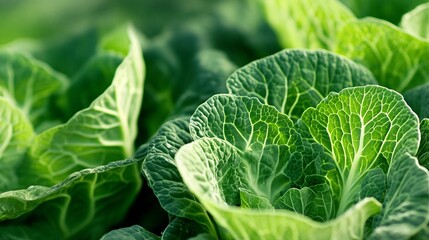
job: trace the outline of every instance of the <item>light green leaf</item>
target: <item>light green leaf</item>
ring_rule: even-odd
[[[240,188],[240,193],[239,191],[240,197],[240,207],[245,208],[256,209],[254,210],[263,209],[274,209],[269,199],[263,196],[259,196],[251,191],[245,188]]]
[[[227,79],[227,86],[230,93],[241,96],[257,97],[264,104],[271,105],[281,112],[286,114],[294,120],[298,119],[307,107],[314,107],[332,91],[337,92],[344,88],[349,87],[372,84],[377,84],[371,73],[363,67],[345,58],[325,51],[293,50],[286,50],[270,56],[253,62],[238,70]]]
[[[426,168],[427,169],[429,169],[429,120],[428,118],[424,118],[420,123],[420,127],[421,139],[418,152],[416,156],[420,164]]]
[[[304,113],[302,119],[309,129],[315,140],[324,146],[326,151],[331,154],[336,164],[335,176],[328,175],[328,179],[332,177],[332,182],[340,181],[337,189],[332,186],[334,196],[338,198],[338,210],[337,214],[341,214],[358,200],[362,182],[366,175],[373,169],[380,168],[385,172],[389,171],[389,167],[394,158],[409,154],[416,155],[419,141],[418,120],[416,116],[406,104],[401,95],[391,90],[378,86],[367,86],[344,89],[338,94],[332,93],[315,108],[309,108]]]
[[[426,106],[429,106],[429,83],[421,85],[420,85],[405,92],[403,95],[406,101],[413,110],[419,117],[421,119],[428,118],[429,116],[429,108]]]
[[[429,41],[429,24],[428,26],[429,18],[429,3],[425,3],[418,6],[414,9],[403,16],[400,25],[405,31],[415,36],[420,37],[428,41]]]
[[[0,52],[0,96],[10,99],[10,101],[15,103],[23,112],[36,128],[45,121],[52,118],[50,110],[50,102],[52,95],[56,94],[64,90],[67,83],[65,77],[55,72],[48,66],[28,56],[19,53],[7,52]]]
[[[273,0],[260,0],[264,7],[266,17],[269,23],[279,38],[280,44],[283,48],[306,48],[314,49],[319,48],[328,49],[332,49],[336,40],[336,33],[338,28],[347,21],[354,19],[353,14],[344,6],[339,1],[333,0],[318,0],[314,1],[310,0],[293,1]]]
[[[305,216],[294,212],[283,210],[258,210],[237,208],[233,191],[237,192],[237,185],[247,176],[238,173],[239,162],[242,158],[238,156],[235,148],[226,141],[215,138],[202,138],[182,147],[176,155],[177,166],[186,184],[213,216],[218,224],[228,231],[234,239],[313,239],[317,238],[328,239],[362,238],[364,223],[369,217],[380,210],[380,205],[375,199],[368,198],[360,202],[335,220],[324,223],[316,222]]]
[[[106,165],[73,173],[61,182],[51,187],[37,186],[31,186],[25,189],[0,193],[0,220],[13,219],[27,213],[26,217],[2,222],[0,229],[0,237],[4,234],[10,239],[20,232],[23,236],[27,235],[31,236],[36,229],[48,239],[59,239],[54,236],[64,238],[77,238],[92,239],[97,238],[111,226],[119,222],[124,216],[140,189],[141,181],[137,162],[133,160],[125,160],[110,163]],[[11,232],[9,236],[9,227]]]
[[[401,29],[385,21],[374,19],[365,19],[350,22],[344,25],[338,32],[335,51],[362,64],[371,70],[380,85],[402,92],[413,87],[429,82],[429,43],[406,33]]]
[[[418,164],[417,159],[407,154],[402,156],[396,156],[388,173],[388,188],[386,192],[381,214],[376,216],[373,228],[375,229],[368,239],[408,239],[428,224],[429,220],[429,172]]]
[[[103,236],[100,240],[157,240],[161,239],[160,237],[148,231],[142,227],[137,225],[132,226],[111,231]]]
[[[21,172],[27,177],[23,179],[22,185],[27,186],[32,184],[51,185],[59,182],[71,173],[84,168],[90,168],[133,155],[134,140],[137,134],[137,120],[142,98],[144,69],[139,43],[135,32],[130,31],[131,44],[129,53],[118,68],[110,87],[102,94],[87,108],[77,113],[65,124],[46,130],[35,139],[31,149],[30,156],[22,166]]]
[[[0,193],[10,189],[16,188],[18,184],[18,177],[15,169],[20,163],[25,155],[27,149],[34,137],[34,133],[31,124],[23,112],[8,99],[0,96],[0,167]]]

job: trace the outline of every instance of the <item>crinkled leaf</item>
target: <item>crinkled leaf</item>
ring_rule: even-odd
[[[373,169],[381,168],[384,172],[389,172],[389,166],[395,157],[402,156],[407,153],[413,155],[417,153],[419,139],[418,124],[418,119],[405,102],[400,94],[380,86],[367,86],[350,88],[343,90],[338,94],[332,93],[315,108],[310,108],[305,111],[302,118],[303,122],[307,125],[314,139],[325,147],[325,150],[331,154],[336,165],[336,170],[327,176],[331,181],[339,185],[332,186],[333,193],[338,200],[338,215],[343,212],[359,200],[359,194],[366,175]]]
[[[242,97],[224,94],[220,94],[213,97],[197,108],[190,121],[190,132],[194,139],[205,137],[212,137],[226,140],[235,147],[241,156],[240,166],[238,171],[242,171],[243,177],[240,181],[241,187],[249,190],[259,196],[267,198],[272,203],[284,193],[285,189],[311,184],[320,184],[320,182],[309,183],[306,175],[316,175],[320,174],[319,166],[322,160],[323,151],[319,148],[313,146],[302,138],[300,134],[293,128],[293,124],[289,117],[277,111],[274,107],[262,104],[255,98]],[[235,189],[237,195],[231,198],[239,199],[238,189]],[[234,189],[237,183],[230,187]],[[226,164],[226,168],[231,167]]]
[[[51,187],[33,186],[25,189],[0,193],[0,220],[13,219],[25,213],[25,218],[2,222],[2,228],[14,228],[16,232],[31,234],[38,228],[48,239],[55,239],[55,235],[63,238],[75,237],[91,239],[97,238],[111,226],[119,222],[123,217],[140,189],[141,181],[137,162],[133,160],[125,160],[110,163],[106,165],[73,173],[63,181]],[[9,234],[5,229],[3,234]],[[16,235],[10,234],[9,238]],[[4,231],[0,227],[0,233]]]
[[[225,141],[215,138],[202,138],[182,147],[176,155],[177,166],[186,184],[213,216],[218,224],[228,231],[234,239],[291,239],[295,238],[310,239],[316,238],[327,239],[342,239],[354,237],[361,238],[363,234],[364,222],[372,215],[380,210],[380,205],[376,200],[368,198],[360,202],[336,219],[325,223],[316,222],[305,216],[291,211],[281,210],[256,210],[235,207],[233,193],[237,191],[237,186],[244,177],[238,178],[239,174],[237,170],[241,159],[232,145]]]
[[[236,239],[253,237],[262,239],[277,236],[288,238],[297,234],[303,237],[315,236],[316,232],[326,237],[336,235],[335,230],[341,228],[337,224],[346,222],[350,213],[342,215],[343,221],[324,223],[319,223],[299,213],[309,213],[310,217],[320,220],[329,220],[332,216],[332,204],[324,202],[327,186],[318,175],[321,175],[320,164],[323,150],[305,141],[295,129],[291,120],[285,115],[277,111],[274,107],[262,104],[256,98],[241,97],[229,95],[216,95],[200,106],[191,118],[190,131],[196,141],[182,147],[176,155],[176,163],[185,183],[214,217],[217,223],[224,228]],[[363,217],[355,219],[359,223],[346,230],[347,234],[363,235],[364,224],[367,218],[379,211],[379,203],[373,199],[364,199],[357,208],[349,210]],[[295,206],[287,198],[292,192],[286,190],[305,186],[323,192],[309,197],[317,199],[308,205]],[[288,205],[290,211],[272,209],[274,204],[279,207]],[[256,223],[260,224],[255,232]],[[235,208],[240,205],[242,209]]]
[[[322,186],[310,188],[308,187],[304,187],[300,189],[294,188],[288,189],[275,203],[275,209],[284,209],[300,213],[306,216],[310,216],[314,220],[321,222],[327,221],[335,216],[337,208],[335,200],[332,195],[329,189],[326,185],[322,185]]]
[[[134,33],[130,31],[131,44],[129,54],[117,69],[111,86],[102,94],[87,108],[77,113],[65,124],[49,129],[37,136],[31,148],[30,156],[20,169],[25,176],[22,182],[23,187],[33,184],[48,185],[57,183],[71,173],[84,168],[89,168],[102,165],[132,155],[137,129],[137,120],[142,98],[143,78],[144,70],[139,43]]]
[[[421,85],[420,85],[405,92],[403,95],[405,99],[408,104],[419,117],[421,119],[428,118],[429,116],[429,108],[426,106],[429,106],[429,83]]]
[[[19,107],[36,128],[41,125],[45,121],[52,117],[50,111],[50,102],[52,95],[62,91],[67,83],[65,77],[57,73],[46,65],[28,56],[15,52],[0,52],[0,96],[7,98]]]
[[[16,188],[18,184],[18,176],[15,169],[20,163],[25,155],[27,149],[34,137],[34,133],[31,124],[25,115],[15,104],[10,102],[10,99],[0,97],[0,166],[0,193],[10,189]]]
[[[191,219],[205,226],[214,233],[215,229],[204,207],[196,200],[195,196],[190,193],[187,187],[183,182],[174,162],[174,156],[180,147],[192,141],[192,137],[190,135],[188,126],[189,122],[189,118],[178,118],[164,124],[155,136],[149,142],[146,146],[139,149],[135,155],[139,158],[145,158],[141,169],[145,175],[149,185],[153,190],[163,208],[171,215],[183,218]]]
[[[344,25],[338,32],[335,51],[352,59],[362,64],[371,70],[380,85],[393,89],[400,92],[420,85],[429,82],[429,43],[406,33],[401,29],[385,21],[374,19],[365,19],[350,22]]]
[[[371,73],[363,67],[343,57],[324,51],[292,50],[286,50],[263,59],[255,61],[238,70],[228,78],[227,85],[229,92],[236,95],[254,97],[258,98],[263,103],[274,106],[281,112],[286,114],[294,120],[298,119],[307,107],[315,107],[330,91],[338,92],[344,88],[348,87],[372,84],[377,84]]]
[[[261,3],[265,9],[265,14],[269,23],[276,33],[283,48],[307,48],[314,49],[319,48],[328,49],[332,49],[336,39],[336,33],[339,26],[349,20],[354,19],[354,17],[350,10],[343,6],[339,1],[333,0],[318,0],[314,1],[310,0],[293,1],[273,0],[262,0]]]
[[[373,197],[379,201],[379,202],[383,202],[384,201],[385,193],[387,186],[387,177],[386,175],[381,168],[375,168],[370,170],[369,170],[362,180],[360,194],[359,198],[362,199],[366,197]]]
[[[274,209],[274,208],[270,201],[267,197],[263,196],[260,196],[249,190],[245,188],[240,188],[239,194],[240,198],[240,207],[244,208],[257,209]]]
[[[100,240],[157,240],[161,239],[160,237],[148,231],[142,227],[137,225],[132,225],[134,226],[119,229],[110,231],[110,232],[104,235],[103,236]]]
[[[400,157],[398,156],[394,159],[388,175],[388,186],[385,197],[381,214],[377,216],[374,222],[374,231],[369,237],[369,239],[408,239],[428,224],[429,220],[429,175],[428,171],[419,165],[417,159],[407,154]]]

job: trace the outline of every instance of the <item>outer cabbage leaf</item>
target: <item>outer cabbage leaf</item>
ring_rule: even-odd
[[[176,118],[163,124],[160,129],[150,141],[139,149],[136,154],[137,157],[144,159],[142,170],[148,180],[148,184],[153,190],[162,206],[167,212],[173,216],[194,220],[199,223],[205,226],[212,234],[216,235],[216,231],[211,219],[208,216],[206,211],[189,191],[180,176],[175,165],[174,157],[178,149],[183,145],[192,141],[189,131],[189,117],[180,117],[183,116],[189,116],[195,109],[200,104],[215,93],[226,91],[225,80],[227,77],[235,68],[225,55],[217,51],[209,50],[205,50],[196,54],[193,61],[194,67],[189,69],[187,82],[182,83],[188,87],[181,95],[172,114]]]
[[[265,104],[271,105],[277,108],[281,112],[286,114],[294,120],[298,119],[307,107],[314,107],[325,97],[332,91],[337,92],[347,87],[374,84],[378,84],[369,71],[363,67],[347,59],[331,53],[324,51],[292,50],[286,50],[265,58],[253,62],[238,70],[227,79],[227,86],[230,93],[241,96],[255,97]]]
[[[130,32],[131,43],[129,55],[123,61],[116,71],[115,76],[110,87],[87,108],[77,113],[65,124],[47,130],[36,137],[30,151],[30,156],[22,165],[20,169],[24,177],[22,183],[24,187],[32,184],[49,185],[57,183],[73,172],[83,169],[102,165],[115,160],[122,159],[133,154],[134,140],[137,134],[137,119],[142,99],[143,79],[144,72],[139,43],[135,34]]]
[[[7,98],[18,106],[33,124],[36,128],[42,124],[47,120],[55,120],[51,113],[50,102],[51,96],[59,92],[63,91],[67,83],[66,78],[53,70],[46,65],[28,56],[19,53],[9,52],[0,52],[0,96]]]
[[[109,239],[116,240],[157,240],[161,239],[160,237],[148,231],[142,227],[137,225],[132,226],[111,231],[103,236],[100,240],[111,240]]]
[[[22,235],[22,239],[32,239],[32,235],[38,232],[46,239],[64,239],[76,237],[88,239],[94,239],[98,237],[114,224],[120,221],[124,216],[128,208],[132,203],[141,186],[141,180],[136,160],[124,160],[110,163],[106,165],[73,173],[63,181],[51,187],[37,186],[32,186],[26,189],[6,192],[0,194],[0,220],[15,218],[27,212],[24,217],[13,220],[3,221],[0,230],[0,239],[12,239]]]
[[[90,239],[96,238],[114,224],[120,221],[137,194],[141,184],[137,164],[134,160],[122,161],[116,161],[132,154],[139,106],[141,101],[144,70],[139,43],[135,32],[130,29],[129,36],[131,41],[129,54],[118,68],[112,84],[103,94],[92,103],[90,107],[79,112],[67,123],[47,130],[36,137],[31,146],[28,154],[14,171],[19,173],[18,186],[9,186],[9,190],[29,187],[25,189],[4,192],[0,193],[0,219],[5,228],[4,233],[7,238],[15,237],[14,233],[25,236],[27,231],[35,231],[34,228],[43,233],[53,232],[52,238],[72,238],[77,236]],[[8,117],[7,110],[3,117]],[[21,130],[26,131],[25,125]]]
[[[0,193],[18,185],[18,176],[16,173],[15,169],[20,163],[25,155],[27,149],[34,137],[34,134],[32,126],[23,112],[6,98],[0,97],[0,122],[2,123],[0,126],[0,166],[1,164],[0,173]]]
[[[429,18],[429,3],[425,3],[420,5],[414,9],[403,16],[400,25],[405,31],[418,37],[424,38],[425,40],[429,41],[429,24],[428,26]]]
[[[192,141],[188,126],[189,122],[189,118],[177,118],[162,125],[155,137],[150,140],[148,144],[140,148],[136,153],[136,157],[144,159],[142,170],[147,180],[149,185],[153,190],[163,208],[171,215],[184,218],[191,219],[207,227],[213,235],[216,231],[210,218],[207,212],[204,208],[189,191],[187,187],[183,182],[174,162],[174,156],[180,147]]]
[[[407,154],[394,159],[387,177],[388,181],[388,188],[385,194],[385,198],[381,214],[376,216],[373,225],[374,232],[370,235],[368,239],[409,239],[425,226],[426,228],[429,221],[429,175],[428,171],[419,165],[417,159]],[[420,232],[421,236],[424,236],[424,232]]]
[[[404,93],[403,95],[406,101],[413,110],[419,117],[421,119],[428,118],[429,116],[429,108],[427,107],[429,104],[429,83],[428,83],[416,87],[409,90]]]
[[[268,21],[276,33],[283,48],[307,48],[314,49],[319,48],[328,49],[332,49],[336,40],[336,34],[338,27],[347,21],[355,18],[349,9],[344,6],[337,0],[319,0],[313,1],[309,0],[295,1],[269,0],[262,0],[261,2],[265,9],[265,14]]]
[[[387,22],[375,19],[363,19],[365,20],[352,21],[344,25],[338,32],[335,51],[354,60],[370,69],[376,78],[380,85],[402,92],[413,87],[429,82],[429,43],[406,33],[401,29]]]

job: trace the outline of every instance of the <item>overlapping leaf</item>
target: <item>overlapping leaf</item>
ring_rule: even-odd
[[[368,199],[362,202],[333,222],[321,223],[313,221],[309,218],[295,212],[278,209],[276,210],[263,208],[243,209],[236,207],[240,205],[240,187],[241,181],[247,181],[247,179],[256,177],[237,173],[247,169],[243,166],[239,166],[243,156],[237,156],[236,148],[225,141],[215,138],[202,138],[182,148],[175,157],[185,182],[191,190],[198,196],[200,200],[213,216],[218,224],[228,231],[234,239],[296,238],[304,239],[318,237],[335,239],[335,235],[344,238],[347,234],[362,235],[365,220],[378,211],[380,207],[375,199]],[[258,163],[254,162],[251,167],[257,167]]]
[[[28,122],[21,110],[8,100],[1,117],[9,121],[1,135],[12,140],[5,149],[15,149],[21,151],[17,140],[22,140],[23,148],[28,147],[29,152],[11,171],[19,176],[15,185],[9,185],[7,191],[0,192],[0,218],[2,222],[0,238],[11,238],[22,235],[24,239],[49,233],[52,239],[80,237],[91,239],[99,237],[110,226],[121,220],[137,194],[141,184],[137,160],[131,159],[122,161],[120,160],[132,155],[135,136],[138,111],[133,108],[141,103],[144,71],[139,43],[135,32],[130,30],[130,47],[128,55],[121,64],[110,87],[86,109],[79,112],[67,123],[47,130],[34,138]],[[29,134],[23,139],[20,130]],[[15,111],[14,117],[10,117],[11,111]],[[14,160],[12,157],[5,160]],[[19,153],[15,157],[20,158]]]
[[[73,173],[63,181],[51,187],[35,186],[20,190],[5,192],[0,195],[1,210],[0,215],[0,220],[15,218],[27,212],[23,220],[14,220],[4,221],[0,229],[0,238],[7,239],[15,237],[17,232],[21,232],[31,237],[36,228],[48,239],[79,237],[93,239],[101,235],[109,225],[110,226],[123,218],[126,211],[139,191],[141,184],[137,162],[133,160],[125,160],[110,163],[106,165]]]
[[[426,213],[429,208],[423,204],[429,193],[427,174],[414,162],[405,157],[416,154],[419,140],[418,121],[399,94],[381,87],[371,86],[349,88],[337,94],[331,94],[315,108],[310,108],[304,112],[302,119],[311,134],[332,158],[325,157],[322,149],[302,138],[290,119],[271,106],[261,104],[257,99],[227,95],[218,95],[211,98],[197,109],[190,121],[190,131],[195,141],[182,147],[176,154],[176,164],[185,183],[212,215],[218,224],[224,228],[235,238],[263,238],[279,236],[286,238],[312,238],[323,236],[327,238],[364,238],[366,220],[380,210],[381,205],[374,197],[383,203],[383,211],[373,224],[372,229],[378,229],[371,237],[386,236],[386,232],[405,224],[398,236],[410,237],[423,227],[427,220]],[[414,171],[415,175],[407,181],[397,166],[407,164],[408,168],[400,168],[410,173]],[[322,170],[322,163],[335,164],[334,168]],[[401,210],[406,206],[408,215],[403,217]],[[416,191],[411,190],[411,185],[421,189]],[[327,183],[317,175],[328,179]],[[401,219],[399,224],[393,219]]]
[[[174,162],[174,156],[180,147],[192,141],[188,126],[189,122],[188,118],[179,118],[164,124],[154,138],[150,141],[148,145],[142,147],[136,154],[137,158],[144,158],[142,169],[148,181],[149,186],[153,189],[162,207],[169,213],[175,216],[193,220],[207,227],[212,233],[216,233],[213,224],[204,208],[189,191],[183,182]]]
[[[138,40],[133,38],[129,55],[118,68],[111,85],[89,107],[77,113],[65,124],[49,129],[37,136],[31,148],[30,156],[20,171],[31,177],[23,181],[24,185],[37,184],[49,185],[57,183],[70,174],[80,169],[98,166],[133,155],[134,140],[137,134],[137,124],[138,110],[142,99],[143,77],[144,72]]]

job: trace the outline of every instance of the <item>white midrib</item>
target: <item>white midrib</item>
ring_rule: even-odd
[[[361,158],[364,146],[364,140],[365,126],[366,125],[362,124],[360,132],[360,136],[358,149],[356,152],[352,161],[350,170],[348,176],[343,176],[347,178],[347,179],[344,184],[344,180],[343,182],[343,188],[342,188],[339,206],[337,213],[337,217],[338,216],[345,212],[347,209],[349,202],[353,196],[353,190],[356,185],[357,182],[360,178],[360,174],[358,174],[360,165],[361,165]],[[362,118],[361,121],[362,123]]]

